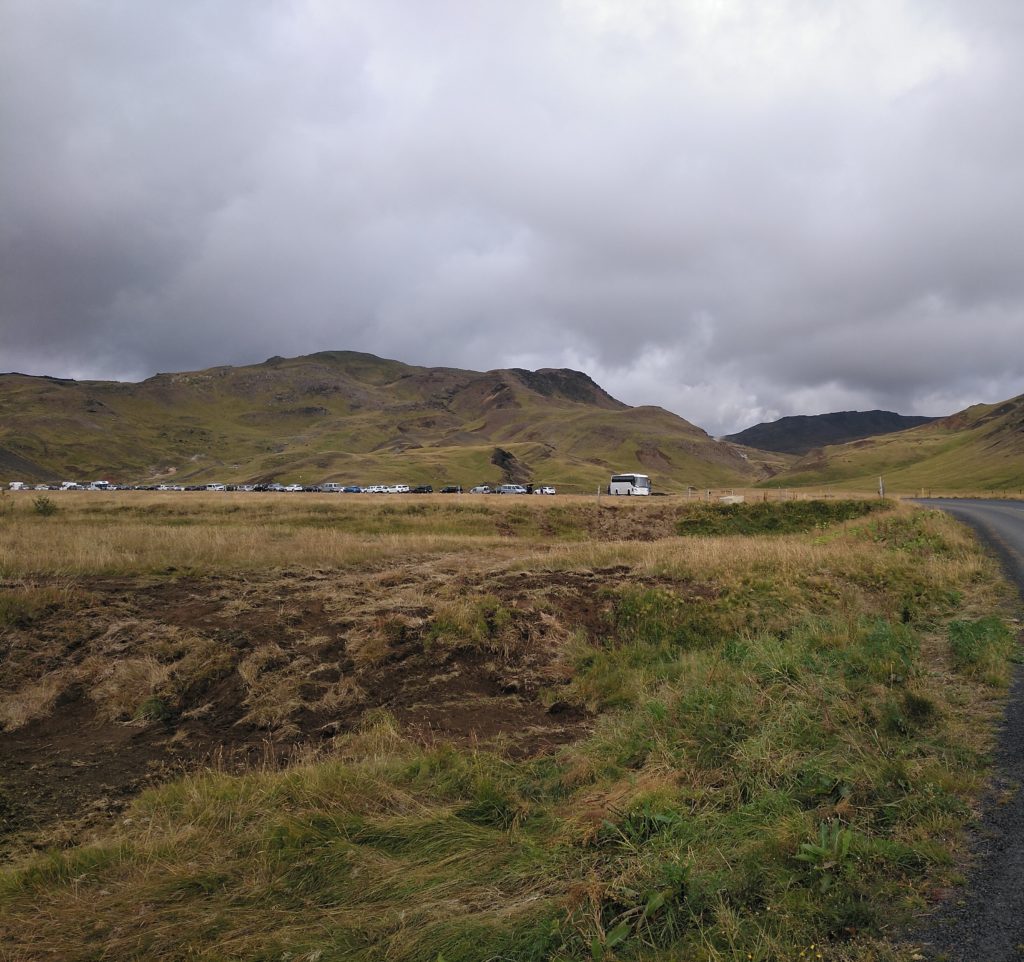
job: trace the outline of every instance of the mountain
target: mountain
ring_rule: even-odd
[[[1024,491],[1024,395],[1000,403],[974,405],[958,413],[909,430],[817,449],[772,479],[772,484],[792,485],[834,483],[848,487],[872,487],[882,475],[889,489],[913,491],[928,488],[950,491]]]
[[[766,451],[803,455],[817,448],[892,433],[932,422],[934,418],[900,415],[889,411],[874,410],[865,412],[849,411],[807,416],[788,416],[772,422],[761,423],[726,437],[725,440]]]
[[[592,492],[615,471],[650,473],[657,488],[680,489],[689,484],[715,486],[749,483],[763,473],[758,458],[717,440],[683,419],[658,407],[631,407],[613,398],[584,373],[564,369],[475,371],[420,367],[356,352],[334,351],[293,358],[274,357],[260,364],[157,375],[139,383],[81,381],[17,374],[0,375],[0,470],[19,480],[106,479],[129,482],[173,479],[178,482],[287,480],[308,483],[330,480],[358,483],[463,483],[532,480]]]

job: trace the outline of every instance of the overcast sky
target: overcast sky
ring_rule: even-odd
[[[419,364],[476,368],[566,366],[585,370],[612,393],[631,404],[658,403],[717,434],[787,414],[884,407],[906,413],[939,414],[1024,392],[1024,3],[1010,0],[106,0],[0,0],[0,370],[119,379],[331,349],[359,349]]]

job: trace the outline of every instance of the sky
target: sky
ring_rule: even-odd
[[[177,0],[0,0],[0,371],[137,381],[153,374],[331,350],[361,350],[424,366],[579,368],[627,404],[660,404],[717,435],[785,415],[874,408],[934,416],[1024,393],[1024,5],[1015,0]]]

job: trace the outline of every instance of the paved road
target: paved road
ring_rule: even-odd
[[[1018,668],[998,740],[994,785],[975,835],[975,863],[964,894],[939,910],[933,921],[913,937],[925,944],[930,958],[962,962],[1019,962],[1024,956],[1024,752],[1024,673]],[[1016,582],[1024,597],[1024,502],[930,499],[919,502],[924,506],[940,508],[972,526],[981,538],[1000,558],[1009,576]]]

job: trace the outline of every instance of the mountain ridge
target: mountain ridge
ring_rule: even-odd
[[[897,432],[938,420],[931,417],[901,415],[894,412],[875,409],[870,411],[850,411],[832,412],[816,415],[801,415],[787,416],[771,422],[763,422],[722,438],[729,441],[762,450],[791,454],[804,455],[816,448]]]
[[[29,480],[112,475],[121,480],[149,481],[158,479],[255,481],[287,476],[306,483],[328,480],[428,483],[499,481],[497,464],[515,464],[517,478],[531,472],[537,479],[592,490],[613,471],[657,471],[665,487],[751,483],[764,473],[760,466],[684,419],[655,406],[630,407],[609,394],[586,373],[566,368],[471,370],[417,366],[360,352],[330,351],[294,358],[274,357],[253,365],[219,365],[197,371],[162,372],[138,382],[84,381],[14,373],[0,375],[0,466],[19,471]]]

